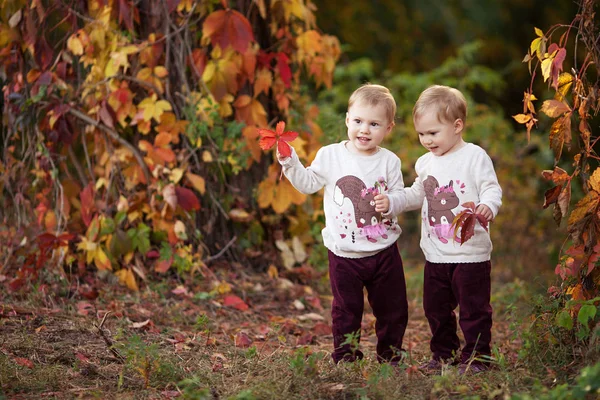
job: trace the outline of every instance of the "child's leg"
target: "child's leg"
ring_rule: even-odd
[[[365,282],[368,293],[368,299],[376,319],[377,351],[379,362],[388,361],[397,362],[401,360],[402,343],[408,320],[408,309],[405,280],[402,259],[395,244],[389,248],[375,255],[373,261],[375,262],[372,278]]]
[[[430,343],[430,348],[433,354],[432,358],[436,360],[449,360],[454,358],[460,346],[460,342],[457,333],[457,326],[456,317],[454,310],[457,306],[457,301],[453,292],[452,279],[454,269],[457,264],[447,263],[433,263],[426,261],[424,272],[424,285],[423,304],[425,315],[428,321],[432,333],[432,337]]]
[[[364,269],[360,265],[364,259],[350,259],[337,256],[329,250],[329,266],[330,282],[333,296],[332,311],[332,330],[334,342],[334,351],[331,356],[337,364],[341,360],[352,361],[363,358],[363,353],[349,344],[341,345],[347,340],[346,335],[350,334],[355,335],[357,342],[352,344],[357,346],[360,339],[361,321],[364,308],[363,291],[363,279],[360,272]]]
[[[471,356],[490,355],[490,350],[492,319],[492,309],[490,302],[491,282],[490,284],[491,261],[459,264],[454,274],[453,285],[460,307],[459,322],[466,342],[461,354],[461,362],[467,362]]]

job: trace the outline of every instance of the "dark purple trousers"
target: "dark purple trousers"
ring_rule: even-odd
[[[357,347],[360,340],[361,323],[364,307],[363,287],[367,289],[369,303],[376,319],[375,327],[377,338],[377,357],[379,362],[397,362],[401,359],[402,343],[408,320],[408,309],[405,280],[402,259],[395,244],[372,256],[355,259],[340,257],[329,251],[329,270],[331,287],[333,296],[332,313],[332,329],[334,344],[333,360],[337,363],[342,360],[351,361],[362,358],[363,354]],[[355,342],[343,344],[347,339],[348,334],[354,335]]]
[[[490,355],[490,350],[492,319],[492,308],[490,304],[491,284],[490,276],[491,270],[491,261],[472,263],[432,263],[427,261],[425,265],[424,278],[424,295],[423,306],[432,334],[430,348],[433,354],[433,359],[466,362],[473,356]],[[460,358],[457,357],[460,343],[457,333],[457,322],[454,310],[459,306],[459,323],[465,339],[465,345],[460,353]]]

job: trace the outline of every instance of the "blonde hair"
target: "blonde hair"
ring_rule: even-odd
[[[366,83],[354,91],[350,97],[348,103],[348,109],[350,109],[355,102],[362,101],[371,106],[381,105],[385,108],[388,119],[390,123],[396,123],[394,122],[396,111],[396,103],[389,89],[384,86],[375,84]]]
[[[424,90],[420,95],[413,108],[413,120],[418,119],[424,112],[436,112],[438,121],[441,122],[453,123],[458,119],[462,120],[463,124],[466,123],[467,111],[467,103],[463,94],[457,89],[448,86],[438,85],[433,85]]]

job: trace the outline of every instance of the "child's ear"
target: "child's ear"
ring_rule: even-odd
[[[395,122],[393,121],[391,122],[390,122],[387,128],[387,130],[386,135],[390,134],[392,130],[395,125]]]
[[[464,128],[464,124],[463,120],[459,118],[454,121],[454,129],[455,133],[461,133]]]
[[[349,125],[349,115],[347,111],[346,114],[345,123],[348,128]]]

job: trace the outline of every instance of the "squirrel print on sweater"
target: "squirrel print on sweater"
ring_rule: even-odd
[[[428,218],[429,226],[433,228],[433,231],[440,241],[445,244],[448,243],[448,239],[453,239],[460,242],[459,238],[455,237],[453,232],[452,225],[455,215],[452,211],[460,202],[456,193],[453,187],[453,182],[451,179],[448,185],[440,186],[436,178],[432,176],[428,176],[423,183],[428,206]]]
[[[354,176],[349,175],[341,178],[336,182],[336,186],[334,192],[334,201],[340,208],[347,197],[350,200],[354,209],[354,217],[357,227],[361,229],[361,233],[371,242],[377,242],[377,236],[387,240],[387,230],[380,213],[375,211],[375,204],[374,197],[381,192],[387,191],[387,184],[382,176],[373,187],[368,188],[363,181]]]

